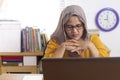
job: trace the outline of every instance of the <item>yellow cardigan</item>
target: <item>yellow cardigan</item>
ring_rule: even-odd
[[[99,56],[102,57],[108,57],[109,55],[106,48],[102,42],[97,34],[93,34],[92,36],[91,34],[90,40],[96,47],[97,48],[99,52]],[[45,51],[44,58],[50,58],[54,57],[54,53],[55,51],[59,46],[59,45],[54,39],[50,39],[50,40],[47,46]],[[80,57],[84,58],[85,57],[90,57],[90,51],[88,49],[84,51]],[[63,57],[71,57],[66,53],[65,52]]]

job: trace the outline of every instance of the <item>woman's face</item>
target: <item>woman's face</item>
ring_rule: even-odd
[[[65,29],[67,36],[71,39],[79,40],[82,36],[83,34],[83,29],[84,31],[83,27],[83,23],[81,22],[77,16],[72,16],[68,21],[65,26]]]

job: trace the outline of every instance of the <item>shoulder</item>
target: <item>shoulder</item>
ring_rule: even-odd
[[[49,41],[49,43],[57,43],[55,39],[53,38],[52,37]]]
[[[97,34],[91,34],[90,37],[90,41],[91,41],[95,39],[99,39],[99,35]]]
[[[48,43],[48,44],[53,45],[58,45],[58,44],[54,38],[51,38]]]
[[[97,46],[103,46],[104,45],[98,34],[92,34],[90,38],[90,41],[96,45]]]

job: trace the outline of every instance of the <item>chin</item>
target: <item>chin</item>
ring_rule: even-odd
[[[81,38],[72,38],[75,40],[79,40]]]
[[[68,38],[71,38],[69,39],[79,40],[81,38],[77,36],[72,36]]]

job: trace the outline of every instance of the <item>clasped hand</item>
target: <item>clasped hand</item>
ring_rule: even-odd
[[[81,40],[76,40],[70,39],[72,40],[68,40],[62,44],[66,45],[65,46],[65,49],[71,51],[72,52],[76,52],[80,55],[84,50],[88,48],[89,41]]]

